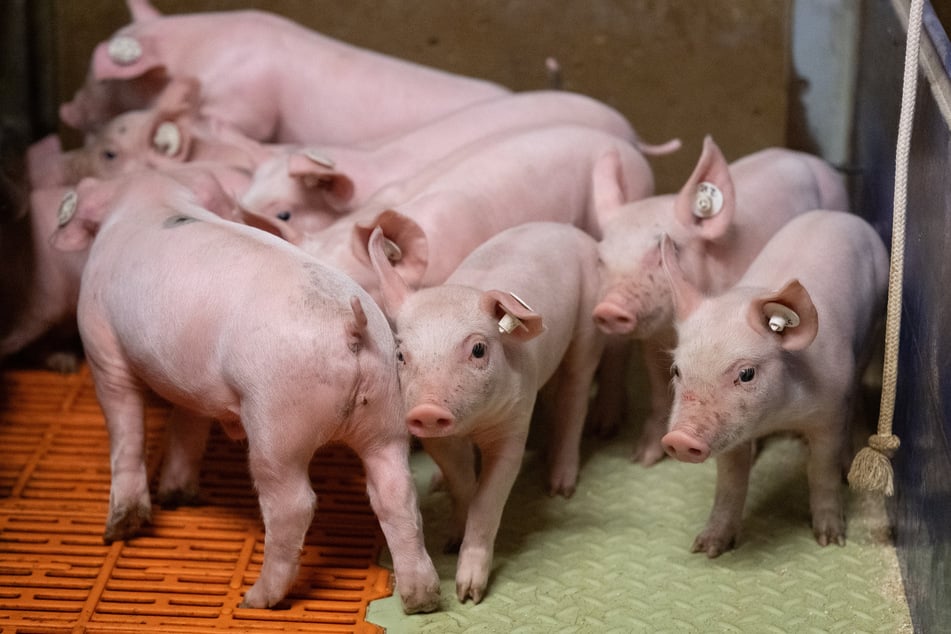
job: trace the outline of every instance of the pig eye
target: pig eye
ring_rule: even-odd
[[[670,369],[670,374],[672,378],[680,378],[680,374],[679,367],[676,365],[672,365]]]
[[[288,221],[291,217],[292,215],[291,211],[287,210],[278,213],[276,217],[280,220],[284,221]]]
[[[472,349],[472,356],[475,358],[480,359],[484,357],[486,352],[486,347],[484,343],[480,342],[474,345]]]
[[[115,151],[109,150],[105,150],[102,154],[103,158],[107,160],[111,161],[117,158],[117,154]]]
[[[741,369],[739,376],[739,381],[746,383],[752,381],[755,375],[755,369],[751,367]]]

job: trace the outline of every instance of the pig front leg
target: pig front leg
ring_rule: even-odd
[[[172,411],[167,424],[163,464],[159,482],[157,497],[160,504],[166,508],[175,508],[181,505],[196,505],[199,501],[199,475],[202,457],[205,451],[212,422],[211,419],[193,414],[176,407]]]
[[[263,564],[259,577],[245,595],[240,607],[259,608],[273,607],[285,597],[297,576],[300,556],[306,534],[311,524],[316,504],[316,496],[311,485],[308,469],[314,446],[307,442],[296,442],[291,438],[282,438],[281,443],[249,432],[249,459],[250,471],[257,491],[265,529],[265,544]],[[263,420],[248,416],[248,427],[259,431],[281,419],[274,416]],[[286,432],[286,429],[277,428],[276,433]]]
[[[482,469],[478,488],[469,508],[464,539],[460,548],[456,576],[456,590],[459,601],[464,602],[470,597],[474,603],[479,603],[485,595],[492,564],[495,539],[500,525],[503,509],[519,471],[524,453],[526,433],[501,438],[490,443],[479,444],[482,454]],[[523,428],[527,429],[528,421],[526,416]]]
[[[717,474],[714,504],[705,527],[695,540],[691,549],[694,553],[702,552],[713,559],[726,551],[734,548],[741,528],[742,514],[748,490],[749,476],[753,461],[753,443],[747,442],[717,457]]]
[[[458,552],[463,539],[470,505],[478,485],[475,460],[475,447],[468,437],[444,437],[422,438],[421,443],[426,452],[431,456],[442,474],[452,501],[452,516],[450,522],[450,533],[444,552]]]
[[[838,427],[831,430],[825,430],[808,435],[809,455],[807,462],[807,476],[809,488],[809,497],[813,531],[817,541],[822,547],[834,543],[844,547],[846,541],[841,492],[841,457],[847,442],[847,434],[845,430]]]
[[[671,406],[670,373],[671,359],[664,346],[660,341],[650,339],[643,342],[643,350],[650,396],[650,411],[644,422],[640,435],[635,444],[631,459],[645,467],[652,466],[661,460],[665,455],[661,440],[667,431],[667,423]]]
[[[425,547],[422,520],[419,510],[415,487],[408,465],[408,443],[402,440],[375,447],[371,450],[359,452],[365,467],[369,499],[380,523],[392,557],[397,588],[406,613],[429,612],[439,609],[440,599],[439,577]]]

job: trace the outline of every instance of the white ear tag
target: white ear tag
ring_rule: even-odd
[[[774,302],[770,302],[765,304],[763,309],[766,315],[769,317],[768,322],[769,327],[772,331],[777,333],[781,332],[788,327],[792,328],[798,326],[800,322],[799,315],[786,306]]]
[[[182,140],[181,132],[177,125],[171,122],[164,122],[157,127],[152,141],[153,147],[166,156],[174,156],[181,150]]]
[[[132,64],[139,60],[143,53],[141,45],[135,38],[125,35],[120,35],[111,39],[108,45],[107,51],[110,58],[116,63],[123,66]]]
[[[314,163],[330,169],[333,169],[336,165],[334,160],[326,156],[321,154],[316,149],[308,148],[303,151],[303,155]]]
[[[697,187],[697,191],[694,202],[693,213],[697,218],[708,218],[713,216],[720,212],[723,206],[723,196],[721,191],[713,184],[709,182],[700,182]]]
[[[498,323],[499,333],[510,334],[523,325],[522,321],[510,313],[506,312]],[[532,309],[520,298],[515,294],[510,292],[509,294],[520,304],[527,310],[532,311]]]
[[[57,220],[58,227],[62,227],[68,223],[75,214],[78,200],[78,194],[74,191],[69,191],[64,196],[58,209]]]
[[[384,254],[390,262],[399,262],[402,258],[402,252],[399,246],[394,242],[388,238],[384,238],[383,245]]]

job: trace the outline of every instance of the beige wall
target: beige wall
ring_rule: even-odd
[[[231,9],[257,7],[281,13],[326,34],[351,43],[456,72],[488,78],[518,90],[546,88],[545,58],[554,55],[563,66],[564,88],[598,98],[623,112],[647,141],[661,141],[678,135],[686,145],[677,155],[654,160],[659,192],[674,189],[685,179],[696,160],[703,134],[712,133],[730,159],[766,146],[785,145],[789,76],[791,0],[152,0],[162,12]],[[82,80],[93,46],[129,20],[121,0],[51,0],[55,69],[60,102],[69,98]]]

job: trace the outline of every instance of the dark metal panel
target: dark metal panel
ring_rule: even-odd
[[[905,587],[917,632],[945,632],[951,623],[951,411],[951,334],[945,325],[951,316],[951,260],[948,256],[951,237],[951,134],[926,79],[920,73],[916,114],[909,168],[908,211],[899,379],[894,428],[903,443],[895,457],[896,493],[891,505]],[[859,209],[890,239],[893,200],[894,159],[904,55],[905,32],[888,0],[866,1],[856,117],[856,159],[862,171],[856,193]],[[944,38],[943,32],[931,30],[930,36]],[[945,50],[948,44],[939,42],[938,51]]]

